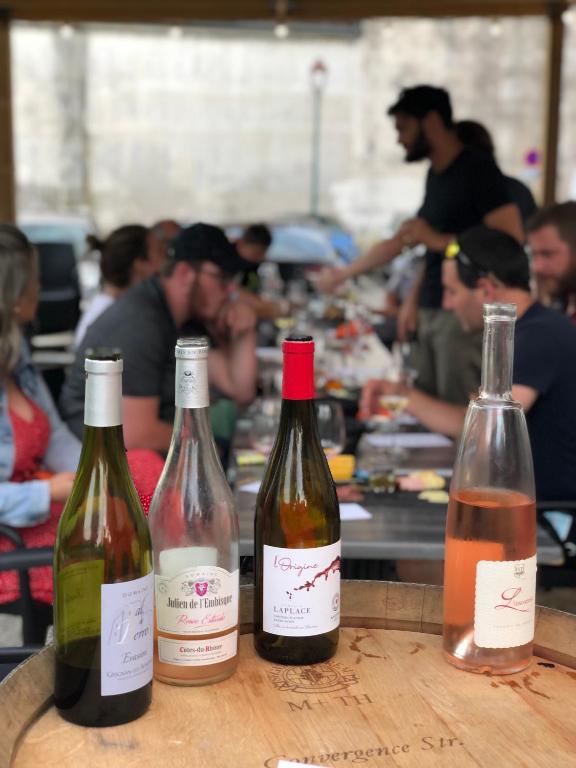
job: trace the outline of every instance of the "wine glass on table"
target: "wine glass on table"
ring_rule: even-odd
[[[332,400],[318,400],[316,405],[318,429],[322,447],[325,453],[328,458],[340,454],[344,449],[346,442],[346,431],[344,414],[343,409],[341,404]]]
[[[279,425],[281,401],[277,398],[271,397],[265,397],[254,402],[249,411],[249,417],[251,421],[250,432],[250,444],[252,449],[261,453],[267,457],[271,452]]]
[[[381,394],[378,399],[378,407],[376,412],[370,417],[369,424],[375,434],[373,442],[373,449],[378,462],[390,469],[396,469],[408,458],[408,452],[406,448],[399,444],[398,438],[401,432],[402,419],[406,412],[408,396],[392,391],[388,393]]]

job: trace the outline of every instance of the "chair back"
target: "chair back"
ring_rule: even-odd
[[[35,244],[39,255],[40,300],[34,329],[36,333],[55,333],[74,330],[80,317],[80,288],[73,244],[64,242],[56,243],[41,242]]]

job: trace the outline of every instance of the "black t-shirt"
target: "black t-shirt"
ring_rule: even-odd
[[[513,177],[505,177],[510,201],[514,203],[518,206],[522,220],[524,224],[537,212],[537,206],[531,191],[522,181]]]
[[[473,226],[480,224],[488,213],[510,202],[505,178],[490,155],[480,150],[465,147],[450,166],[439,174],[430,169],[427,176],[424,201],[418,213],[424,219],[438,232],[459,234]],[[442,304],[441,264],[445,254],[429,251],[425,255],[425,273],[420,296],[420,307],[439,308]]]
[[[537,497],[541,500],[576,500],[576,329],[565,316],[536,302],[518,320],[516,326],[513,383],[530,387],[540,394],[526,415],[534,462]]]
[[[84,367],[85,352],[88,348],[99,346],[119,348],[123,356],[123,374],[122,387],[124,396],[160,398],[159,418],[172,423],[174,415],[174,387],[175,367],[174,348],[179,335],[166,301],[159,279],[154,277],[135,286],[117,300],[88,328],[63,388],[60,400],[60,410],[69,427],[80,439],[83,431],[85,378]],[[186,335],[198,335],[207,333],[201,324],[186,323]]]

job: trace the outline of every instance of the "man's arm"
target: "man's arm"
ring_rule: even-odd
[[[211,384],[239,405],[247,405],[254,399],[256,392],[257,363],[256,354],[256,334],[252,331],[248,331],[232,339],[227,345],[210,350],[208,358],[209,379]]]
[[[256,316],[253,309],[242,301],[229,301],[222,308],[218,318],[209,329],[216,343],[216,347],[209,351],[208,362],[209,383],[240,405],[249,404],[254,399],[256,392],[257,364],[256,353]]]
[[[415,217],[404,222],[400,228],[399,235],[402,243],[412,246],[423,243],[431,252],[444,253],[445,249],[456,237],[456,233],[441,233],[434,229],[421,217]],[[505,204],[488,212],[482,220],[486,226],[509,234],[520,242],[524,242],[524,231],[519,210],[516,204]]]
[[[447,403],[426,394],[414,388],[407,388],[408,403],[407,410],[427,428],[431,431],[443,433],[453,438],[459,438],[462,431],[467,410],[466,406],[460,406]],[[512,388],[512,397],[522,405],[523,410],[527,413],[534,404],[539,393],[530,387],[515,385]]]
[[[538,391],[530,387],[522,385],[512,385],[512,395],[513,399],[520,403],[525,412],[529,411],[536,401],[539,395]]]
[[[459,438],[463,428],[467,407],[450,404],[428,395],[415,388],[406,388],[406,394],[408,398],[407,410],[429,430],[442,433],[454,438]],[[535,389],[520,385],[512,385],[512,398],[520,403],[526,413],[534,404],[539,394]]]
[[[350,278],[363,274],[387,263],[396,257],[401,251],[404,245],[398,233],[390,239],[376,243],[364,254],[345,267],[336,269],[325,270],[318,278],[315,284],[320,290],[331,291],[339,284]]]
[[[524,229],[517,204],[510,203],[502,206],[491,211],[484,216],[483,222],[486,226],[506,233],[515,238],[518,242],[523,243],[525,238]]]
[[[415,388],[407,388],[407,395],[408,399],[407,410],[430,431],[439,432],[455,439],[460,437],[463,428],[467,407],[450,404],[426,394]]]
[[[417,389],[396,383],[379,380],[371,380],[365,386],[362,393],[360,405],[360,412],[363,418],[367,418],[377,411],[379,397],[388,394],[400,394],[408,398],[406,409],[422,424],[431,431],[444,434],[455,439],[459,438],[463,428],[467,407],[447,403],[424,393]],[[521,404],[525,412],[531,408],[537,399],[539,393],[532,388],[520,385],[512,385],[512,397]]]
[[[404,384],[380,380],[371,380],[365,386],[362,392],[360,404],[360,413],[363,419],[378,411],[378,398],[383,395],[399,394],[408,398],[407,410],[430,431],[439,432],[453,438],[459,438],[463,428],[467,407],[447,403],[424,393],[417,389]]]
[[[265,299],[258,295],[251,293],[243,288],[239,288],[238,291],[240,300],[252,308],[259,320],[270,320],[282,316],[287,316],[290,311],[290,305],[287,300],[273,301]]]
[[[126,449],[141,448],[162,451],[168,450],[172,433],[172,424],[159,420],[160,397],[136,397],[124,396],[122,400],[123,407],[124,437]]]
[[[417,325],[417,318],[419,299],[420,293],[424,278],[425,272],[425,264],[420,264],[413,282],[405,299],[400,308],[397,319],[397,336],[400,342],[408,341],[410,333],[416,331]]]

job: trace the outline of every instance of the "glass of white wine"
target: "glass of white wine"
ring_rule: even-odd
[[[318,400],[316,404],[318,428],[322,447],[327,457],[329,457],[340,454],[344,449],[346,442],[346,432],[344,412],[342,406],[339,402],[331,400]]]
[[[401,420],[408,406],[408,398],[404,395],[381,395],[378,401],[381,411],[387,413],[387,420],[382,428],[390,434],[390,445],[387,447],[386,452],[392,465],[397,467],[400,462],[405,460],[408,455],[408,451],[399,444],[397,438],[400,431],[400,426]]]

